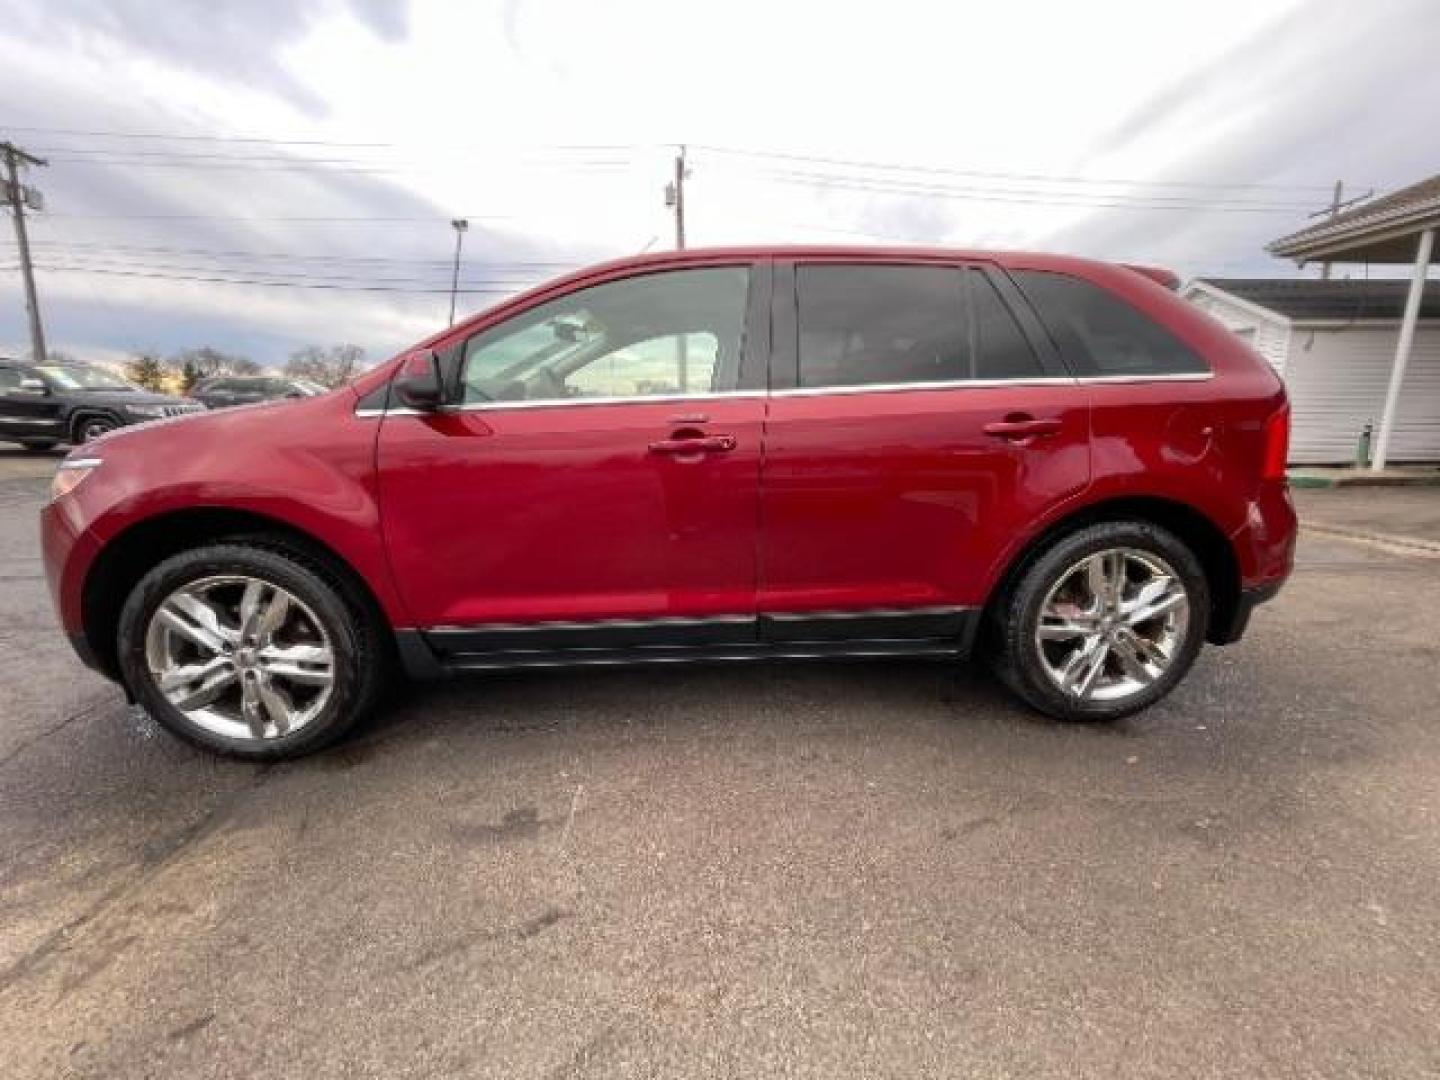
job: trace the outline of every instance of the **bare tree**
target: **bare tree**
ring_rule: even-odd
[[[352,344],[340,344],[328,347],[308,346],[292,352],[284,367],[285,374],[315,382],[327,387],[336,387],[349,381],[365,369],[365,354],[363,348]]]
[[[170,360],[171,366],[179,372],[193,371],[197,380],[224,374],[256,374],[262,370],[261,365],[247,357],[227,353],[209,345],[182,350]]]

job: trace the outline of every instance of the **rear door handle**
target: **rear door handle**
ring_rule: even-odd
[[[1015,440],[1021,440],[1041,436],[1054,435],[1062,429],[1062,422],[1058,419],[1015,418],[986,424],[983,428],[984,433],[994,437]]]
[[[649,449],[650,453],[678,455],[709,452],[717,453],[734,451],[737,439],[731,435],[711,435],[691,437],[666,439],[650,442]]]

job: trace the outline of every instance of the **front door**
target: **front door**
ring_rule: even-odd
[[[21,366],[0,365],[0,439],[27,441],[58,441],[66,438],[61,412],[62,408],[48,386],[38,374]]]
[[[776,386],[770,406],[762,481],[761,628],[769,640],[952,638],[970,626],[998,560],[1021,530],[1044,510],[1087,486],[1089,474],[1088,415],[1083,393],[1031,326],[1032,316],[1014,301],[1013,285],[994,271],[954,266],[805,262],[776,272]]]
[[[584,288],[526,310],[442,350],[456,372],[454,406],[430,415],[393,411],[383,419],[377,450],[385,536],[397,581],[413,620],[442,652],[453,655],[517,649],[614,648],[681,641],[696,644],[755,640],[757,486],[765,403],[763,393],[742,389],[743,372],[765,363],[765,333],[755,333],[759,273],[744,265],[672,270],[627,277]]]

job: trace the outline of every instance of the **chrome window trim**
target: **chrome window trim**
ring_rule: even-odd
[[[439,414],[463,412],[505,411],[524,409],[614,405],[669,404],[743,398],[764,398],[767,394],[763,389],[677,394],[548,399],[490,402],[477,402],[447,406],[434,411]],[[368,417],[403,415],[432,415],[423,411],[400,407],[385,409],[355,409],[355,416]]]
[[[1160,373],[1144,375],[1101,375],[1083,376],[1078,380],[1084,384],[1115,384],[1157,382],[1200,382],[1212,380],[1214,376],[1213,370],[1204,372]]]
[[[1074,386],[1079,381],[1072,377],[1038,376],[1010,379],[972,379],[918,382],[849,384],[844,385],[787,388],[771,391],[771,397],[802,397],[907,391],[921,391],[1032,385],[1037,386]]]
[[[64,422],[57,418],[45,418],[0,416],[0,423],[42,426],[55,426],[60,425]]]
[[[897,383],[875,383],[833,386],[788,388],[773,390],[743,390],[687,394],[471,403],[437,410],[442,413],[466,412],[604,405],[629,405],[651,403],[673,403],[727,399],[801,397],[897,392],[1037,386],[1071,386],[1211,381],[1215,373],[1208,372],[1119,375],[1098,375],[1071,377],[1042,376],[1001,379],[968,379],[941,381]],[[422,416],[428,413],[403,407],[394,407],[387,409],[355,409],[355,416],[365,418],[388,416]]]

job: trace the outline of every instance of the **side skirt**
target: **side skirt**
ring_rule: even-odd
[[[552,623],[398,630],[396,636],[401,663],[412,678],[425,679],[456,672],[583,666],[620,666],[777,660],[906,657],[962,658],[969,653],[979,619],[979,609],[953,608],[792,616],[728,617],[716,619],[664,619],[640,622]]]

